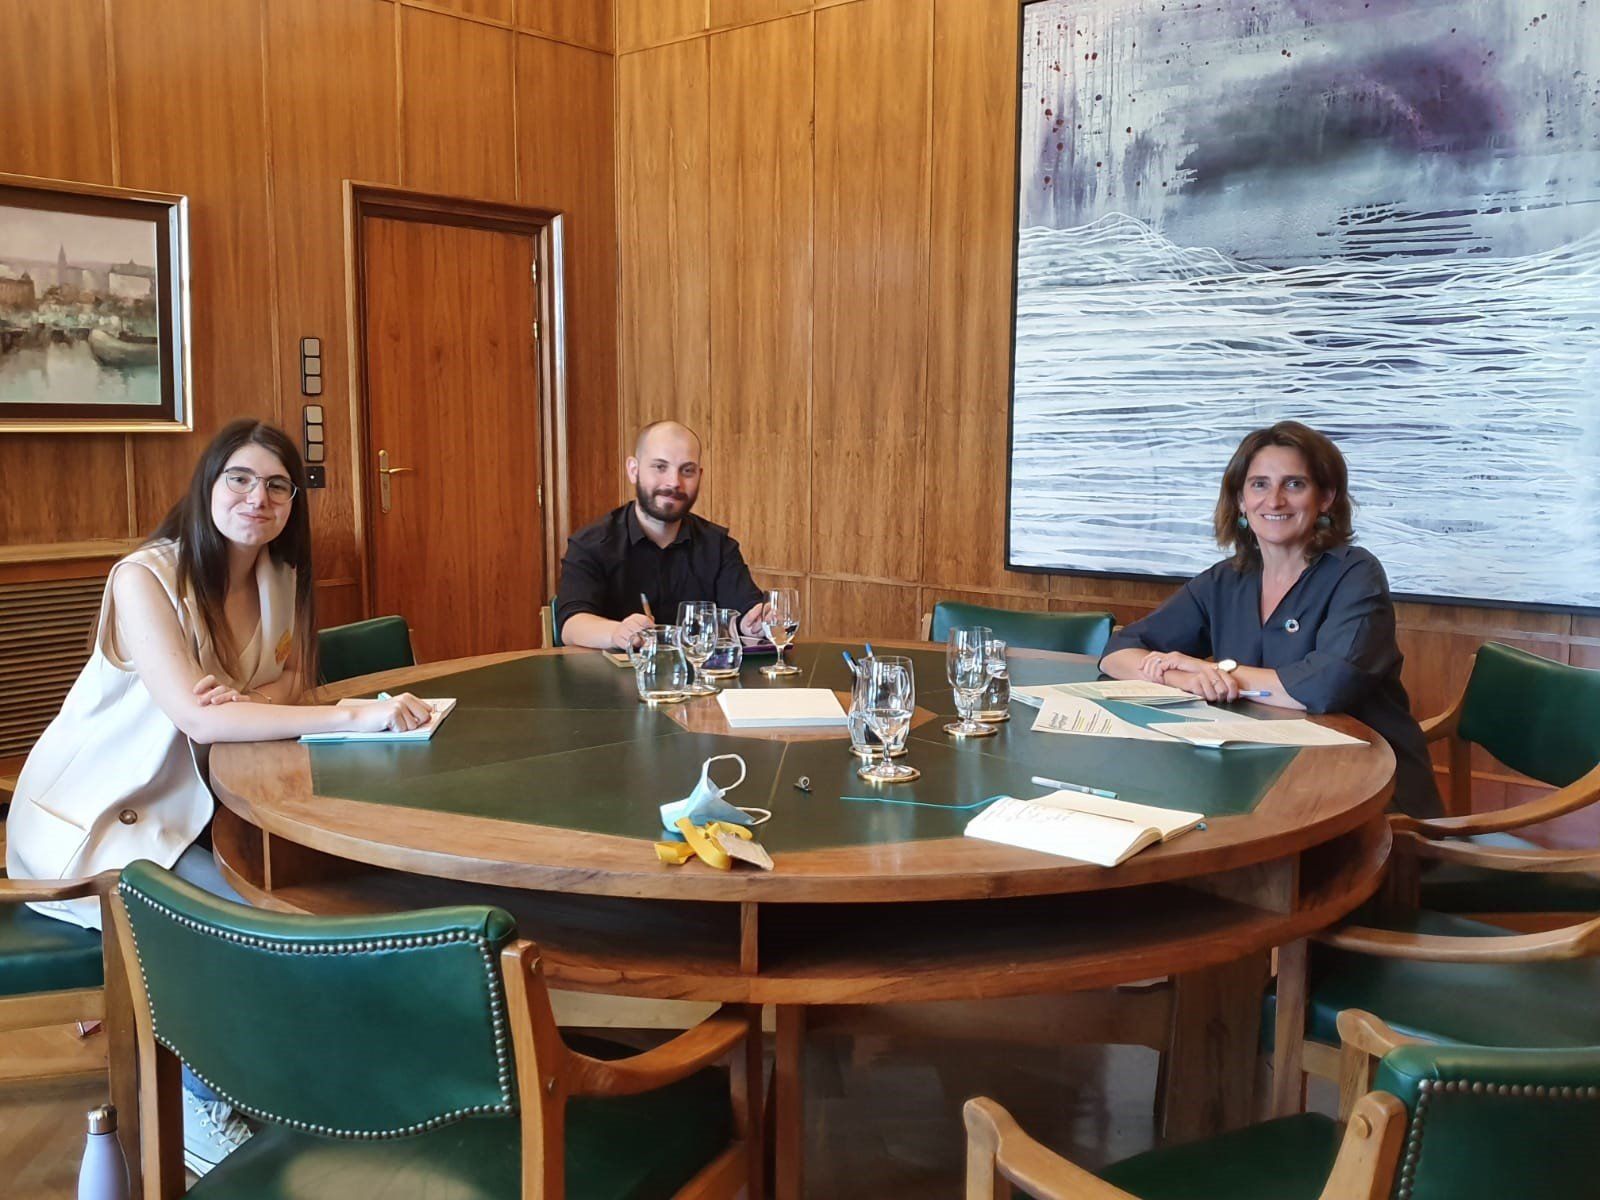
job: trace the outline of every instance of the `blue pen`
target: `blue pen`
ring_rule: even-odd
[[[1114,791],[1096,788],[1085,785],[1039,776],[1032,776],[1031,781],[1039,786],[1051,787],[1061,790],[1067,790],[1108,799],[1118,799],[1118,793]]]
[[[858,674],[858,668],[855,660],[847,650],[841,650],[842,657],[853,674]]]
[[[873,649],[870,643],[865,643],[866,657],[875,657]]]
[[[1259,699],[1269,697],[1273,694],[1270,690],[1241,690],[1238,695],[1242,698]]]

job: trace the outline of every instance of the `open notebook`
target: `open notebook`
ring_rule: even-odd
[[[357,742],[424,742],[430,740],[441,724],[458,703],[454,698],[422,700],[432,711],[432,716],[428,723],[415,729],[403,732],[391,730],[372,732],[333,732],[304,734],[299,738],[299,742],[318,744]]]
[[[1034,801],[1001,797],[966,825],[965,835],[1026,849],[1030,849],[1109,867],[1117,865],[1149,845],[1171,839],[1200,825],[1204,815],[1058,790]]]

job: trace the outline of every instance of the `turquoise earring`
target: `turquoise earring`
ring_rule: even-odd
[[[1330,529],[1332,525],[1331,517],[1326,513],[1322,513],[1317,518],[1315,523],[1316,529],[1324,531]]]
[[[1238,530],[1242,532],[1247,531],[1249,527],[1248,519],[1245,515],[1241,514],[1237,517],[1236,523]]]

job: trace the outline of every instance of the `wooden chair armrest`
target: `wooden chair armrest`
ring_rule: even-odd
[[[1421,961],[1501,964],[1572,959],[1591,956],[1600,950],[1600,917],[1580,924],[1537,933],[1481,937],[1420,934],[1359,926],[1348,926],[1318,935],[1316,940],[1339,949],[1376,956]]]
[[[965,1102],[963,1116],[968,1133],[967,1200],[991,1200],[1009,1192],[997,1192],[994,1186],[997,1173],[1038,1200],[1138,1200],[1131,1194],[1096,1177],[1039,1143],[1020,1128],[1006,1110],[988,1097],[978,1097]]]
[[[59,901],[106,895],[116,886],[119,872],[109,871],[95,876],[61,880],[47,880],[0,878],[0,903],[12,902],[22,903]]]
[[[1321,1200],[1386,1200],[1391,1195],[1408,1125],[1405,1105],[1397,1098],[1384,1092],[1369,1092],[1356,1102],[1347,1122],[1336,1161],[1321,1194]]]
[[[602,1060],[568,1050],[567,1063],[571,1072],[570,1095],[621,1096],[654,1090],[681,1080],[724,1057],[746,1037],[752,1035],[750,1020],[744,1013],[723,1010],[717,1012],[687,1031],[652,1049],[619,1060]]]
[[[1380,1059],[1392,1050],[1404,1045],[1420,1043],[1421,1039],[1398,1033],[1372,1013],[1358,1009],[1345,1009],[1338,1014],[1336,1021],[1341,1044]]]
[[[1431,837],[1463,837],[1478,834],[1506,832],[1538,823],[1582,809],[1600,800],[1600,765],[1571,784],[1536,799],[1501,810],[1479,812],[1453,817],[1426,819],[1398,816],[1392,818],[1393,829],[1416,832]]]
[[[1455,735],[1459,727],[1463,691],[1446,711],[1424,719],[1419,722],[1425,741],[1432,742]]]
[[[1600,851],[1591,850],[1497,847],[1452,840],[1433,840],[1412,831],[1399,831],[1394,836],[1394,849],[1424,859],[1483,869],[1528,873],[1553,874],[1600,873]]]

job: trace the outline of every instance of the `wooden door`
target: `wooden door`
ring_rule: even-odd
[[[541,418],[535,322],[534,239],[528,233],[367,215],[361,230],[366,396],[365,472],[373,613],[405,615],[420,661],[535,647],[539,641],[539,608],[547,597],[543,540]]]

